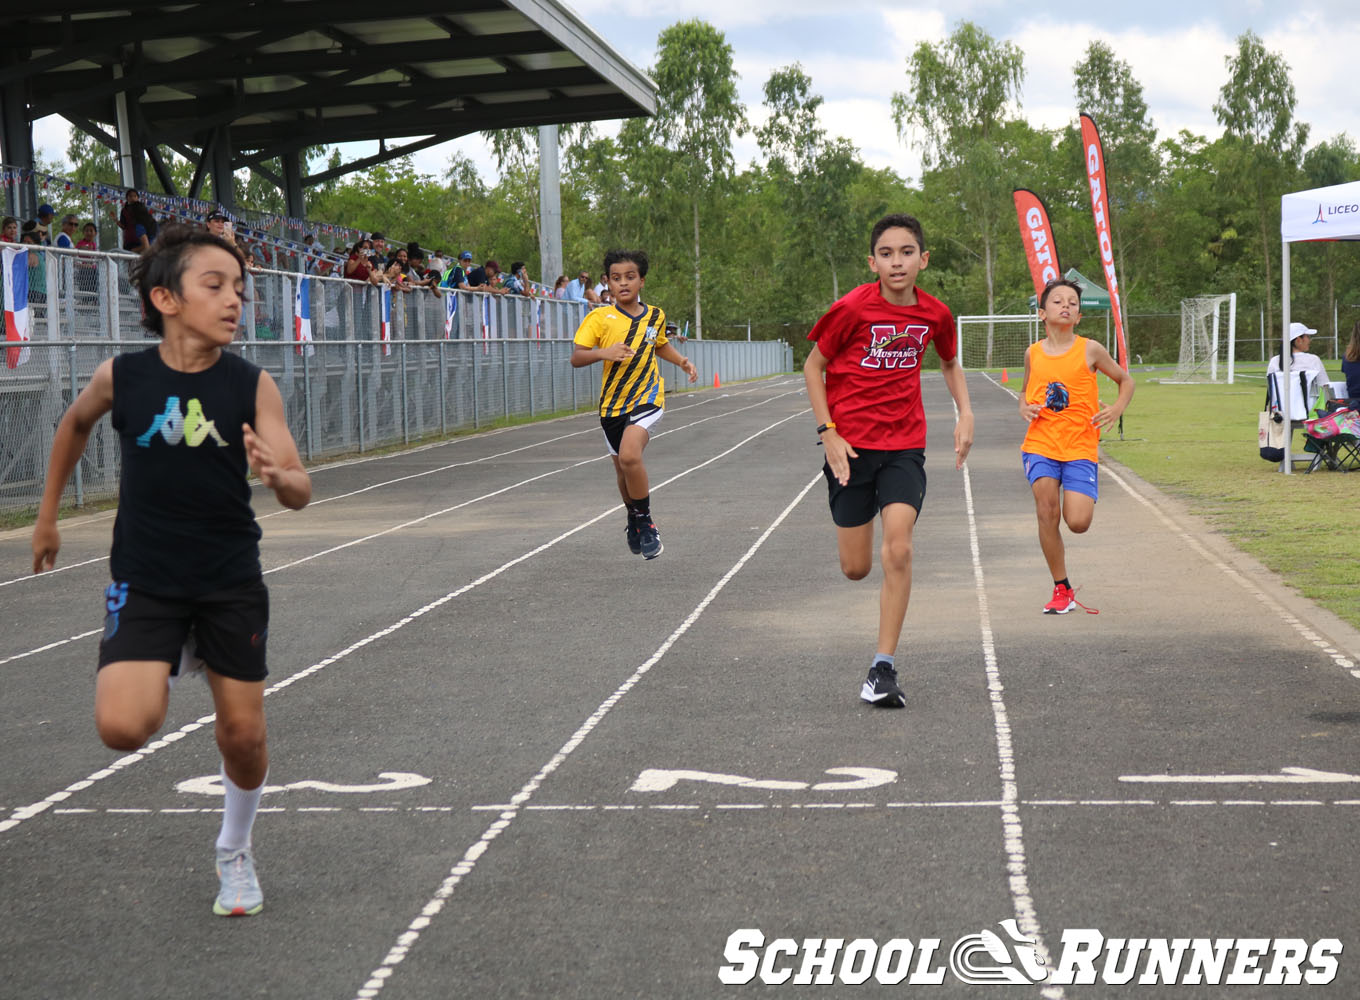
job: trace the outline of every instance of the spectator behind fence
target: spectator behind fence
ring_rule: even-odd
[[[460,255],[458,261],[450,265],[445,271],[441,279],[441,287],[451,289],[468,289],[468,272],[471,268],[473,258],[471,252],[463,251]]]
[[[505,294],[508,290],[501,286],[497,280],[501,272],[498,262],[494,259],[488,259],[483,266],[473,269],[467,276],[467,283],[470,290],[488,292],[494,294]]]
[[[1353,327],[1349,341],[1344,353],[1341,367],[1345,378],[1347,389],[1347,401],[1351,409],[1360,408],[1360,320],[1357,320]]]
[[[140,253],[149,248],[156,235],[157,225],[151,213],[141,201],[139,191],[130,188],[125,195],[125,203],[117,218],[118,224],[122,232],[122,250]]]
[[[19,220],[15,217],[6,215],[0,223],[0,241],[12,243],[18,243],[20,237]]]
[[[507,292],[532,297],[534,293],[533,286],[527,274],[527,267],[523,261],[512,262],[510,273],[505,278],[504,287]]]
[[[375,266],[384,266],[388,257],[388,248],[384,235],[378,231],[370,235],[370,245],[374,252],[373,256],[382,264]]]
[[[74,238],[79,226],[79,221],[77,216],[73,214],[67,214],[61,219],[60,231],[55,238],[54,246],[63,249],[74,249],[76,245]]]
[[[41,204],[38,209],[36,218],[34,222],[40,245],[48,246],[52,245],[51,230],[55,212],[51,205]]]
[[[98,264],[94,259],[82,258],[75,261],[73,273],[77,290],[86,293],[98,291]],[[97,227],[93,221],[85,222],[82,228],[82,237],[75,245],[76,249],[82,251],[98,251]]]
[[[568,279],[564,274],[558,276],[555,282],[550,296],[557,299],[563,299],[567,298],[567,293]]]
[[[359,240],[353,247],[345,264],[343,276],[348,279],[361,282],[368,282],[374,284],[381,284],[381,280],[374,268],[371,242],[367,240]]]
[[[208,215],[205,225],[209,232],[216,236],[227,238],[226,234],[228,218],[222,211],[216,211]]]
[[[591,290],[588,272],[582,271],[565,286],[564,298],[575,301],[587,301],[586,292]]]

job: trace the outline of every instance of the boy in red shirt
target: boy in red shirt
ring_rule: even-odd
[[[871,230],[869,266],[879,281],[858,287],[833,304],[808,335],[815,343],[804,367],[808,393],[826,459],[824,467],[842,571],[851,580],[862,580],[871,570],[875,514],[881,514],[883,525],[881,556],[883,570],[877,650],[860,694],[863,701],[883,707],[905,707],[905,698],[897,683],[895,656],[910,596],[913,530],[925,495],[924,453],[926,426],[920,388],[920,365],[927,343],[933,343],[941,362],[944,380],[959,412],[954,435],[956,468],[961,468],[972,445],[974,421],[962,366],[958,363],[956,330],[951,312],[943,303],[916,287],[916,276],[929,264],[922,228],[914,216],[896,214],[883,217]]]
[[[1098,342],[1074,334],[1080,319],[1080,286],[1066,278],[1049,282],[1039,298],[1039,317],[1045,326],[1045,338],[1030,346],[1026,353],[1019,412],[1030,423],[1021,450],[1024,467],[1034,495],[1041,548],[1054,581],[1053,597],[1042,610],[1046,614],[1065,614],[1080,604],[1068,579],[1060,527],[1064,519],[1072,532],[1080,534],[1089,529],[1098,495],[1097,466],[1100,432],[1116,424],[1134,393],[1134,380]],[[1098,396],[1097,370],[1109,376],[1119,386],[1118,400],[1102,409]]]

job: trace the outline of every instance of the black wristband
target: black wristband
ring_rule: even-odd
[[[829,422],[817,426],[816,432],[819,436],[828,430],[836,428],[835,422]]]

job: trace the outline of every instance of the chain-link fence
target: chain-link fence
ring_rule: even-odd
[[[343,280],[305,277],[313,340],[301,343],[294,339],[299,275],[257,271],[251,275],[241,338],[231,348],[268,371],[279,385],[291,429],[305,459],[311,461],[488,425],[501,420],[591,409],[598,399],[601,366],[571,368],[572,336],[586,310],[584,303],[469,292],[436,295],[424,289],[403,293]],[[29,272],[29,342],[8,342],[0,375],[0,514],[32,510],[40,500],[53,436],[62,414],[102,361],[121,352],[145,349],[157,341],[140,327],[140,303],[127,281],[128,257],[29,247],[41,264]],[[676,345],[698,366],[701,387],[789,371],[793,362],[784,342],[690,341]],[[79,505],[116,496],[119,462],[118,443],[106,417],[97,424],[66,495],[66,502]],[[661,366],[671,392],[689,386],[680,370]]]

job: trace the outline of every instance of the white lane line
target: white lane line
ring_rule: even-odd
[[[299,671],[267,688],[263,694],[269,696],[321,671],[357,651],[398,631],[432,611],[502,574],[513,567],[536,556],[620,510],[623,504],[616,504],[598,515],[568,530],[416,610],[390,625]],[[167,734],[95,773],[39,801],[18,809],[8,818],[0,821],[0,834],[10,830],[91,785],[149,757],[156,752],[215,721],[214,713]],[[801,410],[776,421],[748,436],[729,448],[654,485],[653,492],[724,458],[759,437],[802,415],[806,410]]]
[[[830,809],[863,811],[886,809],[951,810],[960,808],[994,810],[1001,806],[1001,800],[980,800],[967,802],[926,801],[908,802],[889,802],[853,801],[838,803],[717,803],[713,804],[675,803],[526,804],[519,808],[526,813],[638,812],[763,811]],[[1198,807],[1217,809],[1319,806],[1350,810],[1360,806],[1360,800],[1211,800],[1071,800],[1020,800],[1020,807],[1039,809],[1078,809]],[[433,805],[369,807],[351,806],[303,806],[262,808],[261,812],[277,814],[353,814],[360,813],[449,815],[466,811],[474,813],[501,813],[516,807],[511,802],[471,806]],[[221,815],[222,807],[160,807],[128,808],[52,807],[49,813],[54,816],[150,815],[177,816]]]
[[[1300,637],[1326,654],[1335,664],[1348,672],[1351,677],[1360,679],[1360,666],[1344,652],[1335,648],[1322,636],[1267,594],[1245,575],[1223,561],[1145,497],[1141,495],[1119,474],[1105,466],[1106,473],[1133,499],[1144,506],[1188,547],[1198,553],[1209,563],[1237,583],[1249,594],[1297,632]]]
[[[54,641],[42,646],[11,655],[0,660],[0,665],[42,653],[76,641],[96,635],[102,632],[102,628],[97,628],[62,639]]]
[[[465,852],[418,915],[412,921],[365,983],[355,994],[356,1000],[370,1000],[378,995],[418,940],[422,932],[442,910],[457,886],[474,868],[478,860],[505,829],[511,825],[546,779],[577,749],[619,701],[629,692],[693,625],[717,596],[757,552],[804,498],[823,478],[820,471],[784,509],[652,655],[600,705],[545,765],[511,798],[509,806]]]
[[[28,573],[16,578],[0,581],[0,587],[4,587],[34,579],[40,576],[48,576],[69,570],[107,561],[108,556],[101,556],[79,562],[58,566],[41,574]]]
[[[966,466],[962,469],[971,556],[975,580],[982,648],[985,662],[989,700],[992,709],[1002,790],[1001,812],[1003,827],[1003,841],[1008,860],[1009,888],[1018,927],[1024,935],[1032,940],[1038,960],[1047,968],[1051,968],[1051,957],[1044,941],[1028,879],[1026,851],[1023,836],[1011,725],[1003,697],[1004,687],[1000,678],[981,557],[970,472]],[[1066,995],[1060,986],[1048,985],[1042,988],[1041,995],[1052,1000],[1061,1000]]]
[[[367,542],[458,510],[469,505],[493,498],[508,491],[583,465],[602,460],[607,456],[603,454],[537,475],[450,507],[329,548],[299,559],[263,570],[262,575],[267,576],[281,570],[294,567],[325,555],[332,554],[343,549]],[[695,420],[681,426],[659,432],[652,437],[659,437],[689,429],[703,423],[757,408],[790,395],[799,395],[801,389],[772,396],[753,404]],[[100,634],[103,628],[96,628],[0,659],[0,666],[63,646],[67,644]],[[32,574],[8,582],[14,582],[27,579],[37,579],[48,574]],[[511,454],[522,449],[516,449],[488,457],[493,458]],[[107,561],[107,556],[92,560],[78,565]],[[450,469],[459,464],[475,464],[467,462],[445,467]],[[298,513],[288,511],[278,513]]]
[[[478,458],[455,462],[420,472],[375,483],[357,490],[313,500],[308,504],[308,510],[333,501],[354,497],[376,489],[399,484],[426,476],[459,468],[488,462],[592,432],[598,433],[598,427],[587,428]],[[309,471],[314,474],[332,469],[408,456],[422,451],[475,440],[470,436],[418,446],[390,454],[367,457],[315,467]],[[59,573],[76,568],[107,562],[107,555],[69,564],[60,565],[42,574],[27,573],[15,578],[0,581],[0,587],[41,579],[49,579]],[[685,411],[712,403],[724,397],[716,396],[671,408],[677,411]],[[256,516],[257,521],[298,512],[284,508]],[[0,664],[52,648],[44,647],[1,660]],[[759,388],[780,387],[788,382],[777,382],[732,394],[744,394]],[[742,412],[753,407],[747,406],[709,417],[703,420]],[[686,429],[702,421],[696,421],[662,432],[657,435]],[[114,511],[97,518],[105,521],[115,515]],[[76,639],[97,634],[97,630],[71,638]],[[791,394],[782,393],[754,406]],[[590,417],[590,413],[580,415]]]

